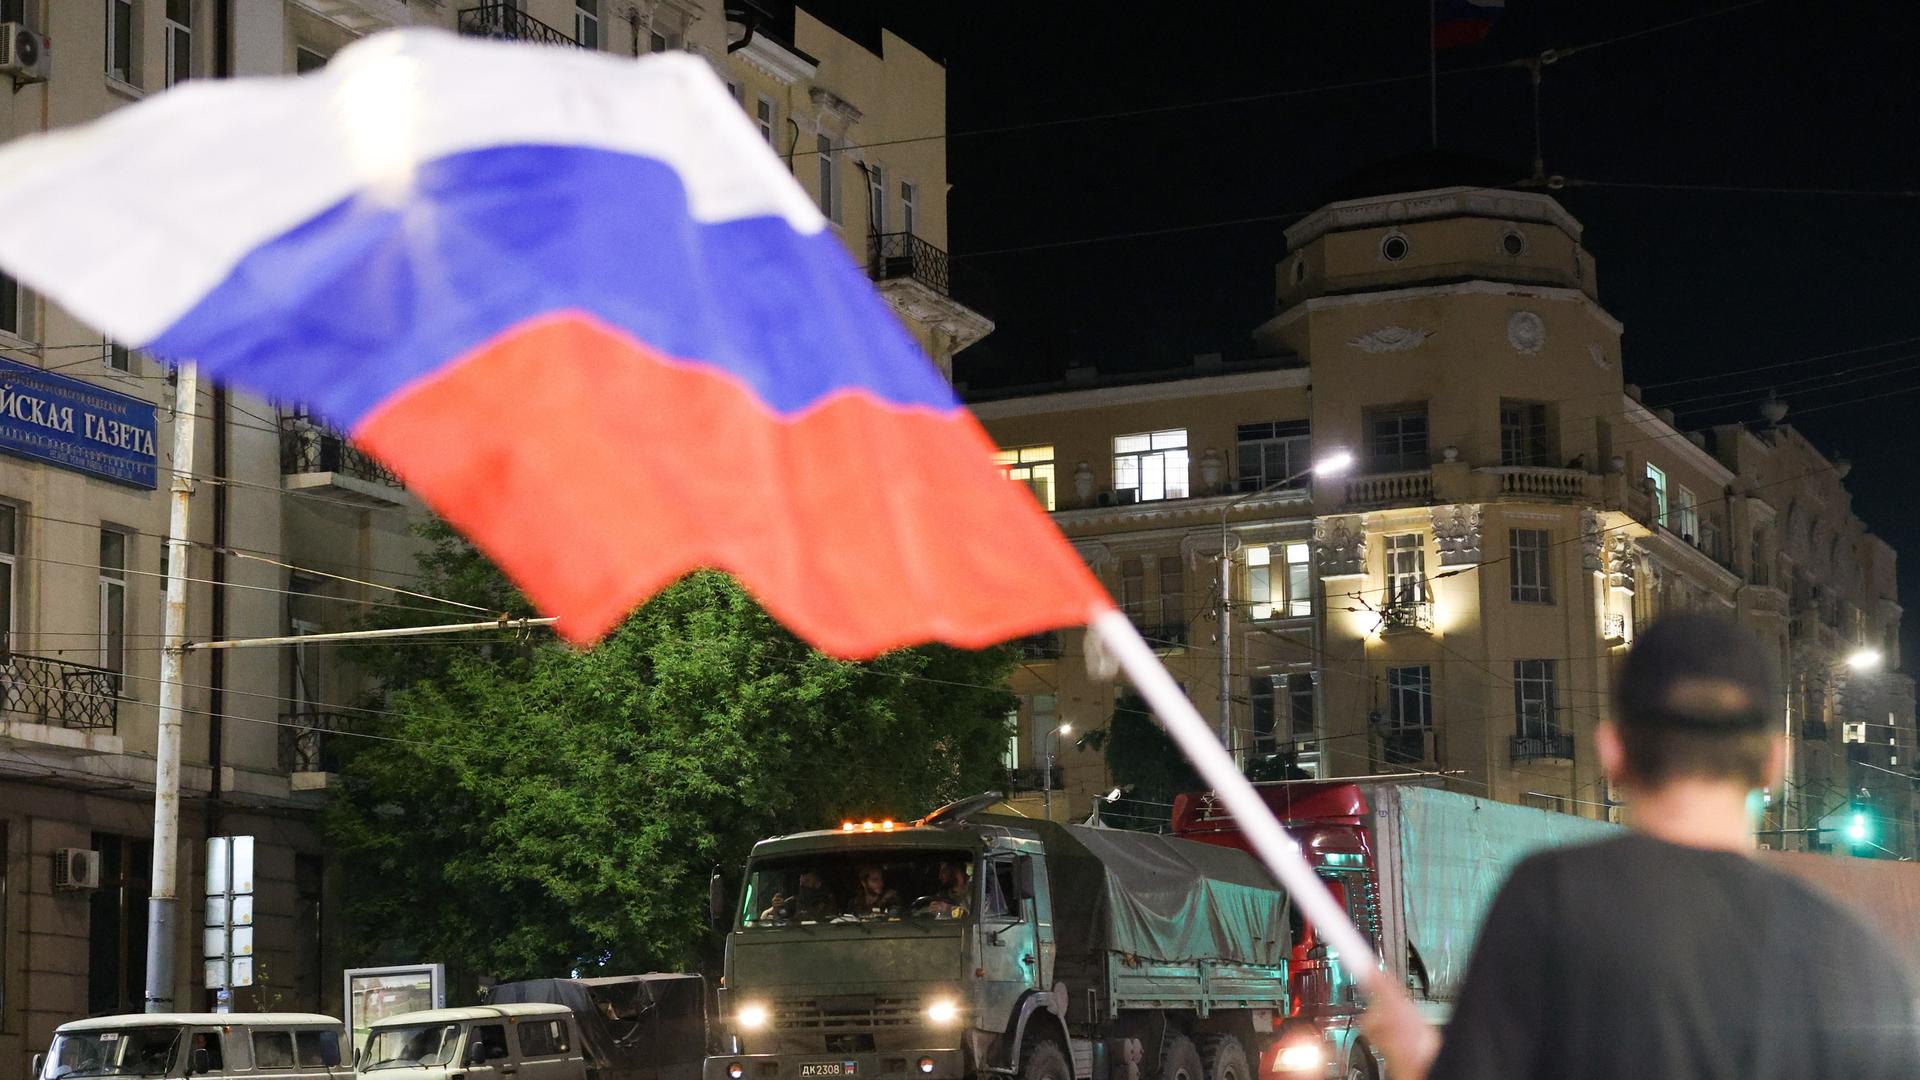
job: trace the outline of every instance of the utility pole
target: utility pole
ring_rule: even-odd
[[[154,828],[148,928],[145,1012],[174,1012],[178,900],[178,868],[182,723],[181,697],[187,631],[186,606],[189,548],[189,520],[197,396],[196,367],[184,362],[176,368],[170,512],[167,539],[167,568],[155,762]]]
[[[1234,504],[1230,503],[1222,509],[1220,536],[1218,625],[1219,679],[1218,721],[1221,743],[1231,753],[1235,753],[1232,725],[1231,664],[1231,538],[1227,524],[1227,513]]]

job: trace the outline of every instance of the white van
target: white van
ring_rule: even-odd
[[[574,1016],[564,1004],[515,1003],[420,1011],[383,1018],[372,1027],[355,1053],[355,1073],[359,1080],[447,1080],[456,1072],[471,1080],[586,1080],[588,1070]]]
[[[341,1021],[324,1015],[291,1013],[142,1013],[105,1016],[69,1022],[56,1028],[49,1051],[34,1056],[33,1073],[36,1080],[61,1080],[99,1077],[183,1080],[190,1077],[245,1078],[249,1080],[327,1080],[348,1075],[349,1070],[342,1066]]]

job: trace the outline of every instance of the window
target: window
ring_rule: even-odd
[[[576,0],[575,23],[575,40],[581,47],[589,49],[599,49],[601,44],[600,35],[600,0]]]
[[[165,86],[171,87],[192,77],[192,0],[166,0],[165,21]]]
[[[146,964],[147,905],[150,891],[151,839],[96,832],[91,835],[90,847],[101,854],[101,885],[89,895],[87,983],[87,1010],[94,1015],[135,1012],[143,1007]]]
[[[1021,737],[1019,731],[1019,721],[1020,711],[1018,707],[1008,711],[1006,718],[1008,741],[1003,751],[1001,761],[1004,769],[1010,773],[1019,768],[1022,760],[1021,748]]]
[[[338,1036],[334,1031],[303,1030],[295,1033],[296,1064],[301,1068],[324,1068],[339,1062]]]
[[[1144,620],[1145,610],[1143,561],[1138,556],[1120,560],[1120,588],[1117,598],[1121,610],[1137,624]]]
[[[485,1061],[502,1060],[510,1057],[507,1045],[506,1030],[504,1025],[492,1024],[488,1025],[477,1025],[469,1031],[469,1045],[479,1045],[485,1047]]]
[[[302,46],[295,49],[295,73],[300,76],[323,68],[329,60],[328,56],[314,49]]]
[[[1289,732],[1296,737],[1312,737],[1317,731],[1315,700],[1317,673],[1309,672],[1297,672],[1278,677],[1276,685],[1285,706]]]
[[[1177,556],[1162,556],[1158,561],[1157,573],[1159,594],[1158,635],[1162,640],[1159,644],[1184,644],[1187,623],[1184,566],[1182,559]]]
[[[1188,497],[1189,465],[1186,431],[1182,428],[1121,436],[1114,438],[1114,486],[1120,502],[1142,502]]]
[[[0,0],[0,22],[26,23],[26,0]]]
[[[566,1023],[561,1020],[520,1023],[516,1028],[520,1041],[522,1057],[549,1056],[563,1054],[570,1049]]]
[[[1406,471],[1424,468],[1429,464],[1427,411],[1425,405],[1371,411],[1367,417],[1369,470],[1376,473]]]
[[[1748,571],[1748,579],[1755,585],[1766,586],[1770,583],[1769,562],[1766,556],[1765,542],[1766,538],[1764,528],[1757,526],[1752,530],[1751,541],[1750,563]]]
[[[1509,563],[1511,599],[1515,602],[1538,603],[1552,603],[1552,596],[1549,555],[1550,539],[1547,530],[1529,529],[1513,529],[1509,531],[1510,553]]]
[[[108,77],[130,84],[135,82],[134,59],[134,34],[135,20],[132,0],[106,0],[105,70]]]
[[[1312,671],[1280,673],[1262,672],[1249,677],[1249,694],[1252,710],[1252,727],[1255,751],[1264,753],[1271,752],[1277,742],[1313,738],[1317,732],[1315,699],[1316,675]]]
[[[870,229],[875,234],[886,233],[886,188],[883,166],[870,163],[865,170],[868,186]]]
[[[294,853],[294,914],[292,946],[296,1000],[302,1008],[320,1008],[327,973],[324,961],[324,861],[321,855],[307,853]]]
[[[1019,913],[1016,906],[1015,855],[994,855],[987,859],[982,877],[981,916],[995,918],[1017,918]]]
[[[775,145],[775,108],[772,101],[763,96],[756,99],[755,114],[755,123],[765,141],[771,146]]]
[[[1380,245],[1380,252],[1383,258],[1389,261],[1401,261],[1410,253],[1410,243],[1405,235],[1395,232],[1384,237]]]
[[[916,223],[915,188],[912,182],[902,180],[899,184],[899,193],[901,208],[901,231],[909,235],[914,235]]]
[[[105,344],[104,359],[107,367],[111,370],[122,372],[130,372],[132,367],[132,360],[131,351],[126,345],[109,340]]]
[[[252,1047],[256,1069],[280,1068],[285,1069],[294,1067],[294,1050],[292,1034],[286,1031],[256,1030],[252,1032]]]
[[[1386,603],[1390,606],[1421,603],[1426,600],[1425,588],[1423,535],[1418,533],[1388,535],[1385,539],[1385,573],[1387,582]]]
[[[1028,730],[1034,751],[1030,759],[1037,763],[1045,764],[1050,749],[1048,745],[1059,722],[1057,717],[1058,697],[1052,694],[1035,694],[1030,697],[1028,704],[1029,719]]]
[[[837,183],[836,166],[831,138],[825,134],[817,135],[816,144],[818,163],[819,206],[823,215],[836,223],[842,221],[837,196]]]
[[[1254,492],[1285,483],[1288,490],[1304,488],[1309,481],[1310,455],[1309,421],[1305,419],[1238,425],[1237,437],[1238,489],[1244,492]]]
[[[117,672],[124,672],[127,534],[104,526],[100,531],[98,585],[98,604],[99,666]]]
[[[28,337],[24,317],[23,291],[16,279],[0,271],[0,330],[18,337]]]
[[[1555,660],[1515,660],[1514,665],[1514,696],[1516,715],[1516,734],[1523,738],[1549,738],[1561,735],[1556,708],[1555,677]]]
[[[1729,556],[1723,549],[1723,535],[1724,531],[1720,513],[1710,510],[1699,515],[1699,525],[1698,544],[1701,550],[1717,562],[1726,562]]]
[[[1051,445],[1045,445],[998,450],[994,458],[1009,479],[1026,484],[1044,508],[1050,511],[1056,509],[1054,449]]]
[[[1544,467],[1553,465],[1553,454],[1549,440],[1548,408],[1544,403],[1503,401],[1500,408],[1501,465],[1506,466],[1527,466]]]
[[[226,1064],[223,1049],[222,1032],[217,1028],[199,1028],[192,1031],[191,1049],[196,1052],[204,1051],[207,1058],[207,1072],[216,1073],[226,1070]]]
[[[1646,467],[1647,490],[1652,500],[1654,514],[1656,523],[1663,526],[1668,524],[1667,478],[1663,470],[1650,463]]]
[[[0,651],[12,652],[19,643],[12,637],[18,618],[16,599],[18,594],[17,559],[19,554],[18,507],[0,503]]]
[[[1390,729],[1395,731],[1430,730],[1432,723],[1431,668],[1425,665],[1388,668],[1387,674],[1388,704],[1387,721]]]
[[[1305,541],[1247,548],[1248,596],[1251,618],[1258,620],[1278,617],[1287,618],[1312,615],[1312,599],[1309,546]]]
[[[1662,521],[1690,542],[1697,540],[1700,534],[1696,500],[1694,495],[1685,485],[1675,485],[1671,499],[1671,521]]]

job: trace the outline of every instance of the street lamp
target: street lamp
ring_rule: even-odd
[[[1877,649],[1863,646],[1857,649],[1846,658],[1846,663],[1852,670],[1861,672],[1877,670],[1883,661],[1883,654]]]
[[[1231,629],[1231,565],[1228,517],[1231,510],[1252,498],[1286,486],[1308,475],[1331,476],[1345,472],[1353,465],[1354,458],[1351,452],[1341,449],[1331,452],[1307,468],[1234,498],[1222,506],[1220,518],[1220,550],[1218,627],[1220,695],[1219,700],[1219,733],[1223,745],[1232,753],[1232,718],[1230,637]]]
[[[1045,747],[1043,777],[1043,809],[1047,820],[1051,822],[1051,781],[1058,743],[1058,737],[1072,734],[1072,722],[1063,722],[1045,734],[1043,743]]]

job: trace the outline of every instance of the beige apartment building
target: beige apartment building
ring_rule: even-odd
[[[7,279],[0,280],[0,389],[74,410],[77,432],[25,428],[31,418],[0,416],[0,683],[0,1071],[20,1072],[57,1023],[88,1014],[140,1009],[143,988],[156,707],[173,398],[168,367],[114,343]],[[709,59],[918,338],[942,362],[992,329],[988,319],[949,298],[946,271],[946,163],[944,131],[945,79],[941,65],[878,25],[844,34],[789,3],[748,4],[748,22],[729,23],[719,0],[466,0],[0,0],[0,19],[59,44],[0,101],[0,134],[8,138],[85,122],[188,78],[308,73],[356,38],[394,26],[427,25],[534,46],[598,49],[620,57],[683,49]],[[338,648],[314,646],[192,654],[187,665],[181,973],[175,1000],[191,1008],[208,1002],[199,958],[204,836],[219,832],[257,838],[256,987],[236,993],[236,1006],[339,1011],[340,964],[331,912],[343,892],[371,886],[329,860],[316,816],[332,786],[338,740],[350,737],[364,685]],[[198,640],[347,629],[374,604],[398,604],[420,622],[447,621],[436,605],[355,582],[406,585],[414,568],[412,527],[425,511],[396,478],[297,407],[202,388],[197,402],[189,633]]]
[[[1203,709],[1219,715],[1250,772],[1267,778],[1436,772],[1455,790],[1592,817],[1616,815],[1591,742],[1595,723],[1608,715],[1610,677],[1637,629],[1660,612],[1695,609],[1741,617],[1776,651],[1789,683],[1777,715],[1794,749],[1787,785],[1768,793],[1767,844],[1848,847],[1830,827],[1867,812],[1880,848],[1910,854],[1915,846],[1913,685],[1899,670],[1894,554],[1850,509],[1843,462],[1831,461],[1784,420],[1788,402],[1772,402],[1750,423],[1689,432],[1623,380],[1620,323],[1602,305],[1581,225],[1550,195],[1458,186],[1437,175],[1419,189],[1334,201],[1292,226],[1275,275],[1275,315],[1254,331],[1258,360],[1196,359],[1189,369],[1114,379],[1076,368],[1058,385],[972,397],[1012,476],[1030,486]],[[1100,755],[1077,744],[1112,717],[1116,687],[1089,677],[1077,631],[1025,642],[1019,733],[1009,751],[1024,811],[1037,812],[1048,786],[1055,815],[1083,818],[1113,782]],[[1222,681],[1219,562],[1228,557],[1227,677]],[[1344,451],[1355,459],[1339,476],[1306,472]]]

